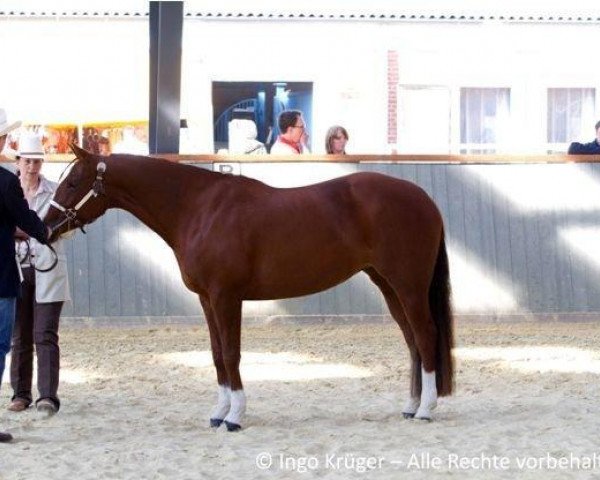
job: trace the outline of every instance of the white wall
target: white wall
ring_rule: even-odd
[[[235,22],[187,20],[185,24],[185,67],[195,72],[191,77],[184,74],[184,90],[187,94],[186,103],[191,115],[198,114],[197,123],[203,134],[203,150],[210,141],[210,108],[198,106],[209,99],[211,81],[246,81],[281,80],[314,82],[313,124],[313,151],[321,152],[324,134],[329,125],[339,123],[347,126],[352,138],[349,150],[355,153],[388,153],[394,147],[387,146],[387,50],[398,50],[400,85],[421,85],[442,86],[450,88],[454,110],[458,107],[460,87],[507,87],[511,89],[511,139],[507,153],[543,153],[546,147],[546,89],[550,87],[594,87],[598,90],[597,105],[600,101],[600,78],[595,74],[593,58],[596,54],[596,27],[591,25],[503,23],[497,22],[471,23],[436,23],[266,22]],[[458,151],[459,135],[459,118],[454,111],[451,127],[451,151]],[[580,140],[589,141],[593,134],[593,124]],[[212,45],[209,51],[203,45]]]
[[[535,24],[513,24],[491,22],[479,24],[414,24],[393,28],[388,39],[389,45],[395,45],[399,53],[400,85],[421,85],[446,86],[451,89],[456,109],[458,103],[460,87],[511,87],[511,131],[510,153],[541,153],[545,152],[546,132],[546,89],[552,87],[596,87],[596,114],[600,115],[600,78],[595,71],[595,58],[597,54],[597,25]],[[452,142],[456,152],[459,139],[459,120],[456,115],[452,124]],[[593,123],[580,140],[589,141],[594,138]]]
[[[211,81],[266,81],[313,82],[313,152],[324,152],[324,138],[327,127],[338,122],[347,127],[352,137],[351,151],[355,153],[364,152],[385,152],[386,131],[382,126],[387,120],[386,48],[369,40],[379,27],[375,25],[362,25],[357,33],[357,25],[339,23],[332,25],[321,22],[264,23],[250,22],[205,22],[186,20],[184,30],[183,102],[187,111],[187,117],[201,133],[204,149],[212,140]]]
[[[313,81],[313,152],[322,152],[325,132],[331,124],[338,123],[347,127],[352,138],[347,151],[354,153],[389,153],[394,146],[387,145],[387,50],[398,51],[400,86],[430,85],[447,87],[450,91],[450,102],[456,112],[460,87],[498,86],[511,88],[512,152],[544,152],[546,111],[546,87],[596,87],[597,114],[600,100],[600,78],[597,74],[597,25],[430,22],[258,21],[185,19],[184,38],[182,118],[188,118],[190,143],[199,154],[212,152],[212,124],[211,85],[213,81]],[[148,25],[146,19],[21,18],[3,17],[0,21],[0,42],[5,52],[3,74],[0,78],[0,104],[11,116],[25,121],[54,123],[143,119],[148,117]],[[458,141],[458,118],[455,112],[451,118],[451,147],[456,150]],[[591,141],[594,128],[591,124],[581,140]]]
[[[10,116],[28,123],[59,123],[148,119],[149,65],[148,53],[149,39],[147,22],[132,20],[82,20],[63,18],[59,19],[0,19],[0,42],[4,55],[4,59],[0,81],[0,106],[8,111]]]

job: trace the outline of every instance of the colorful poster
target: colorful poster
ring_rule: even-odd
[[[44,149],[46,154],[71,154],[70,144],[75,144],[79,145],[79,129],[77,125],[73,124],[50,124],[46,125],[34,124],[29,124],[22,127],[14,136],[11,140],[14,144],[15,149],[18,142],[18,136],[24,132],[30,133],[34,133],[41,136]]]
[[[82,130],[82,147],[90,152],[101,155],[109,155],[112,153],[125,153],[143,155],[148,155],[148,121],[132,121],[130,122],[114,122],[94,123],[84,124]]]

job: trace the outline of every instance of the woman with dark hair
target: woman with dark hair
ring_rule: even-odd
[[[325,145],[327,154],[346,155],[345,147],[347,142],[349,138],[348,134],[345,128],[341,126],[336,125],[329,128],[326,137]]]

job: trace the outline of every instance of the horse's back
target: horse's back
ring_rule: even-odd
[[[348,233],[361,223],[361,228],[390,229],[390,223],[411,224],[441,224],[441,216],[435,203],[423,189],[410,181],[374,172],[359,172],[308,186],[289,188],[276,188],[255,182],[250,179],[243,180],[245,195],[252,191],[252,199],[248,196],[246,205],[257,204],[260,208],[253,209],[272,224],[283,219],[298,223],[298,219],[305,219],[307,225],[322,223],[321,229],[327,229],[326,225],[332,226],[337,225]]]
[[[343,230],[346,236],[358,228],[390,229],[390,223],[408,224],[412,223],[441,224],[441,216],[434,202],[422,188],[409,181],[374,172],[359,172],[311,185],[291,188],[277,188],[248,177],[230,177],[225,181],[219,183],[211,208],[227,213],[227,217],[234,223],[243,223],[245,227],[258,229],[295,231],[300,226],[324,232],[333,228]]]
[[[374,172],[361,172],[343,177],[350,186],[357,205],[373,214],[382,214],[388,217],[395,215],[397,219],[404,218],[412,218],[424,221],[430,220],[435,222],[436,218],[441,222],[441,217],[438,209],[434,202],[425,190],[410,181]]]
[[[428,194],[420,187],[414,183],[403,179],[375,172],[358,172],[340,178],[345,180],[354,187],[358,186],[375,191],[385,195],[401,196],[407,199],[412,198],[416,201],[423,202],[431,201]]]
[[[313,241],[320,236],[319,241],[327,239],[338,244],[348,245],[356,252],[371,251],[374,246],[383,242],[412,242],[412,237],[425,241],[428,237],[436,244],[443,228],[441,215],[433,200],[421,187],[409,181],[374,172],[358,172],[314,185],[292,189],[277,189],[268,202],[269,207],[261,211],[271,220],[271,232],[275,229],[305,231],[292,238],[299,243],[304,239]],[[273,218],[280,220],[272,223]]]

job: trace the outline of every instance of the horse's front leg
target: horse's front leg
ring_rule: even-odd
[[[218,394],[217,403],[210,413],[210,426],[217,429],[223,422],[230,409],[231,403],[231,392],[225,367],[223,360],[221,343],[215,317],[208,299],[201,296],[200,299],[209,330],[211,344],[212,356],[216,370],[218,385]]]
[[[241,344],[241,325],[242,303],[241,299],[233,298],[228,295],[219,295],[211,298],[211,304],[217,325],[221,345],[222,359],[227,376],[230,389],[230,409],[224,420],[228,431],[240,431],[246,409],[246,399],[239,371]]]

